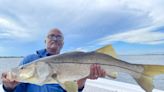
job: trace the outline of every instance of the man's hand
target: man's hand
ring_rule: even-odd
[[[106,75],[106,74],[105,70],[101,68],[99,64],[92,64],[90,67],[90,73],[87,77],[77,80],[78,85],[79,89],[83,88],[86,81],[86,79],[97,79],[99,77],[105,77]]]
[[[104,69],[101,68],[99,64],[94,64],[90,66],[90,73],[88,77],[90,79],[97,79],[99,77],[105,77],[106,73]]]
[[[5,88],[5,89],[10,90],[12,90],[18,85],[16,84],[20,83],[14,80],[10,80],[7,78],[8,74],[6,73],[2,73],[1,78],[3,85]]]

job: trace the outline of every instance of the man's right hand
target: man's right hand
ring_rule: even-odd
[[[15,88],[15,87],[20,83],[14,80],[10,80],[6,77],[9,76],[6,72],[4,73],[2,73],[1,78],[3,85],[5,88],[5,89],[10,90],[14,90]]]

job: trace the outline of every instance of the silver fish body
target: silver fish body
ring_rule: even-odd
[[[107,75],[108,76],[114,78],[118,76],[114,73],[121,72],[122,72],[130,74],[137,82],[146,92],[152,92],[153,88],[154,88],[153,83],[153,78],[155,75],[164,74],[164,66],[162,65],[150,65],[134,64],[126,62],[116,58],[116,56],[113,49],[111,45],[109,45],[92,52],[71,52],[58,55],[55,55],[39,59],[27,64],[15,68],[11,70],[10,74],[9,79],[13,79],[18,81],[23,82],[31,83],[41,85],[45,84],[58,83],[62,85],[65,83],[62,87],[66,88],[68,92],[77,92],[77,84],[75,85],[71,82],[66,82],[68,81],[72,81],[80,79],[85,77],[89,75],[90,71],[90,66],[93,64],[100,64],[102,68],[106,71]],[[72,91],[73,87],[76,90]],[[70,87],[68,86],[73,85]]]
[[[126,62],[112,57],[108,55],[96,52],[69,52],[71,53],[66,53],[58,55],[50,56],[45,58],[39,59],[29,64],[24,65],[14,70],[18,70],[16,75],[18,75],[17,78],[17,80],[24,82],[29,82],[33,81],[33,83],[38,84],[47,84],[56,82],[56,78],[60,80],[60,82],[68,81],[73,80],[77,80],[86,76],[89,75],[90,69],[90,65],[93,64],[100,64],[103,69],[106,70],[108,76],[109,74],[113,72],[123,72],[128,73],[135,76],[136,77],[140,77],[144,69],[142,65],[132,64]]]

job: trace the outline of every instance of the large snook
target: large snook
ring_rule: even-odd
[[[108,77],[115,77],[117,76],[113,74],[116,72],[124,72],[130,74],[139,84],[146,92],[152,92],[153,86],[152,80],[154,75],[164,73],[164,66],[156,65],[147,65],[133,64],[117,59],[115,54],[114,53],[112,46],[109,45],[92,52],[71,52],[47,57],[36,60],[33,62],[13,69],[11,73],[14,73],[15,77],[13,78],[18,81],[23,82],[38,84],[40,85],[45,84],[58,83],[62,84],[67,81],[72,81],[80,79],[87,76],[89,74],[90,70],[90,65],[95,64],[100,64],[101,66],[106,72]],[[11,77],[10,75],[11,79],[13,79],[12,75]]]

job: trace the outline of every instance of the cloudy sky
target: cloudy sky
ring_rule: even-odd
[[[72,51],[74,50],[91,51],[101,47],[108,44],[112,44],[118,54],[159,54],[164,53],[164,7],[164,0],[43,0],[25,0],[0,0],[0,56],[22,56],[30,54],[37,50],[41,49],[45,47],[44,41],[45,35],[50,29],[56,27],[62,30],[65,36],[65,44],[62,52]]]

